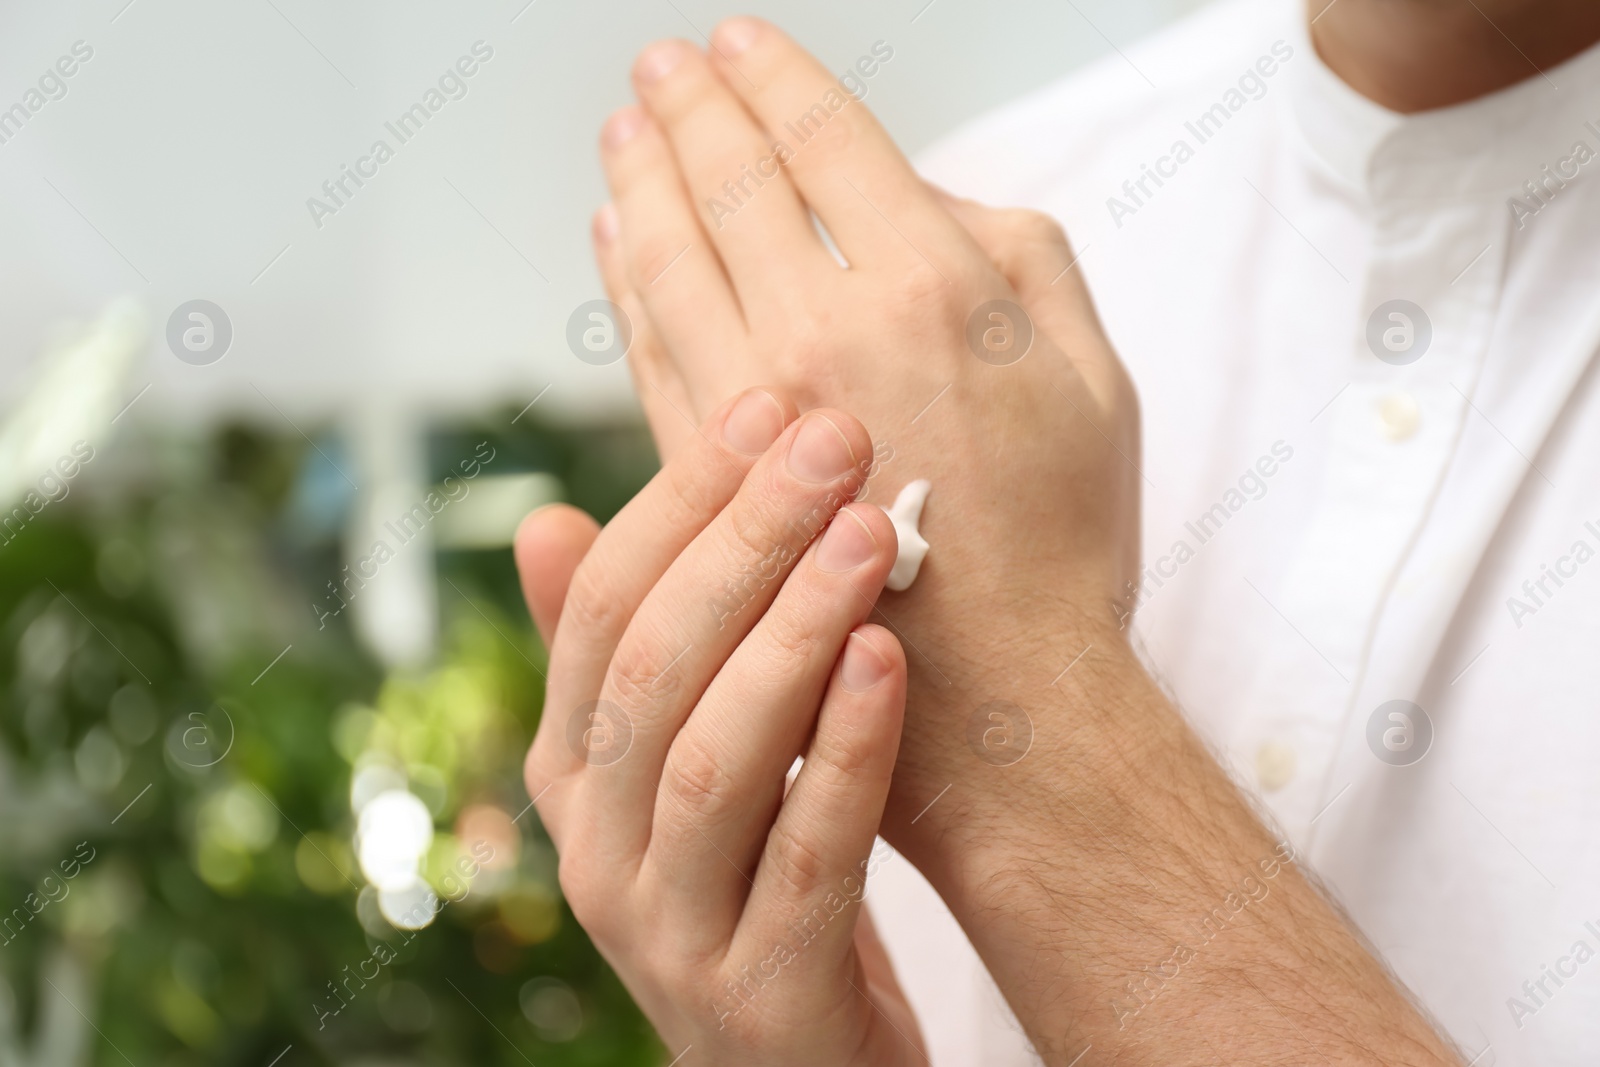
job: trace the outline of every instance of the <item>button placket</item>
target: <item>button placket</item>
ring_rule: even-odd
[[[1362,320],[1355,324],[1348,356],[1351,380],[1347,395],[1331,408],[1323,488],[1294,559],[1276,590],[1263,590],[1318,657],[1289,657],[1274,664],[1259,700],[1303,708],[1323,726],[1305,733],[1325,740],[1299,750],[1293,784],[1273,804],[1288,826],[1312,819],[1330,788],[1328,776],[1352,711],[1385,597],[1449,467],[1487,345],[1499,284],[1498,257],[1486,256],[1464,275],[1459,270],[1498,235],[1498,216],[1479,201],[1421,205],[1415,200],[1375,209],[1371,256],[1363,279]]]

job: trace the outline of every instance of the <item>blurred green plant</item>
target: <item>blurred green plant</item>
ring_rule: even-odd
[[[663,1049],[560,899],[554,851],[528,804],[520,767],[542,703],[543,654],[522,605],[509,550],[447,553],[438,559],[442,609],[442,650],[425,670],[385,673],[340,621],[318,630],[311,604],[340,566],[336,535],[305,520],[304,487],[324,455],[299,438],[234,428],[203,438],[153,434],[114,442],[69,497],[0,549],[0,994],[0,1063],[21,1065],[364,1064],[646,1065],[663,1062]],[[549,471],[562,479],[572,499],[604,521],[653,473],[650,442],[636,426],[562,431],[508,418],[434,434],[431,453],[440,469],[488,435],[506,458],[496,468]],[[445,905],[423,930],[396,930],[356,857],[356,804],[384,784],[405,788],[425,805],[434,829],[420,868]]]

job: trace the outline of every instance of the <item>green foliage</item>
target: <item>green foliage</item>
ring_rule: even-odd
[[[299,438],[232,429],[202,441],[158,437],[117,443],[118,463],[99,462],[90,483],[48,508],[0,552],[0,920],[0,1061],[47,1064],[269,1064],[355,1064],[642,1064],[662,1062],[656,1038],[561,901],[550,842],[527,805],[520,766],[542,706],[544,655],[521,603],[509,551],[451,553],[439,558],[443,644],[436,661],[418,671],[385,673],[338,618],[320,625],[312,604],[340,567],[336,536],[305,521],[299,487],[324,458]],[[355,857],[351,782],[370,766],[401,778],[432,812],[436,834],[423,869],[448,902],[424,930],[396,931],[378,912]],[[575,499],[606,519],[652,472],[648,442],[636,429],[560,433],[505,416],[497,433],[472,428],[436,435],[431,450],[441,469],[487,435],[505,452],[494,470],[545,470],[559,475]],[[469,852],[463,812],[509,834],[466,883],[448,874]]]

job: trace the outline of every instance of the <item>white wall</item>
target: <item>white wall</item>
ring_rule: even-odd
[[[872,83],[870,101],[905,146],[913,150],[965,119],[1135,38],[1198,0],[895,0],[866,7],[855,0],[772,0],[742,5],[716,0],[450,0],[225,0],[15,0],[0,7],[0,110],[13,105],[80,39],[94,54],[0,151],[0,406],[17,399],[53,323],[89,317],[112,296],[130,293],[148,307],[156,340],[123,385],[126,397],[151,384],[130,416],[180,421],[231,408],[312,418],[364,406],[435,411],[531,397],[553,382],[542,408],[577,413],[630,404],[624,368],[584,365],[565,349],[564,324],[576,304],[602,294],[588,253],[588,216],[605,199],[593,141],[602,117],[629,98],[627,65],[643,43],[663,35],[696,37],[725,15],[748,9],[779,21],[839,69],[883,38],[896,57]],[[336,215],[315,226],[305,201],[379,137],[398,144],[383,128],[480,39],[495,49],[461,99],[449,103]],[[160,337],[170,311],[193,297],[213,300],[231,316],[235,338],[225,358],[206,367],[177,360]]]

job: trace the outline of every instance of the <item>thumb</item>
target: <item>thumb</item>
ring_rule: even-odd
[[[537,509],[522,520],[514,539],[514,554],[525,599],[546,648],[550,647],[572,576],[598,535],[600,527],[595,520],[579,509],[566,504],[554,504]]]

